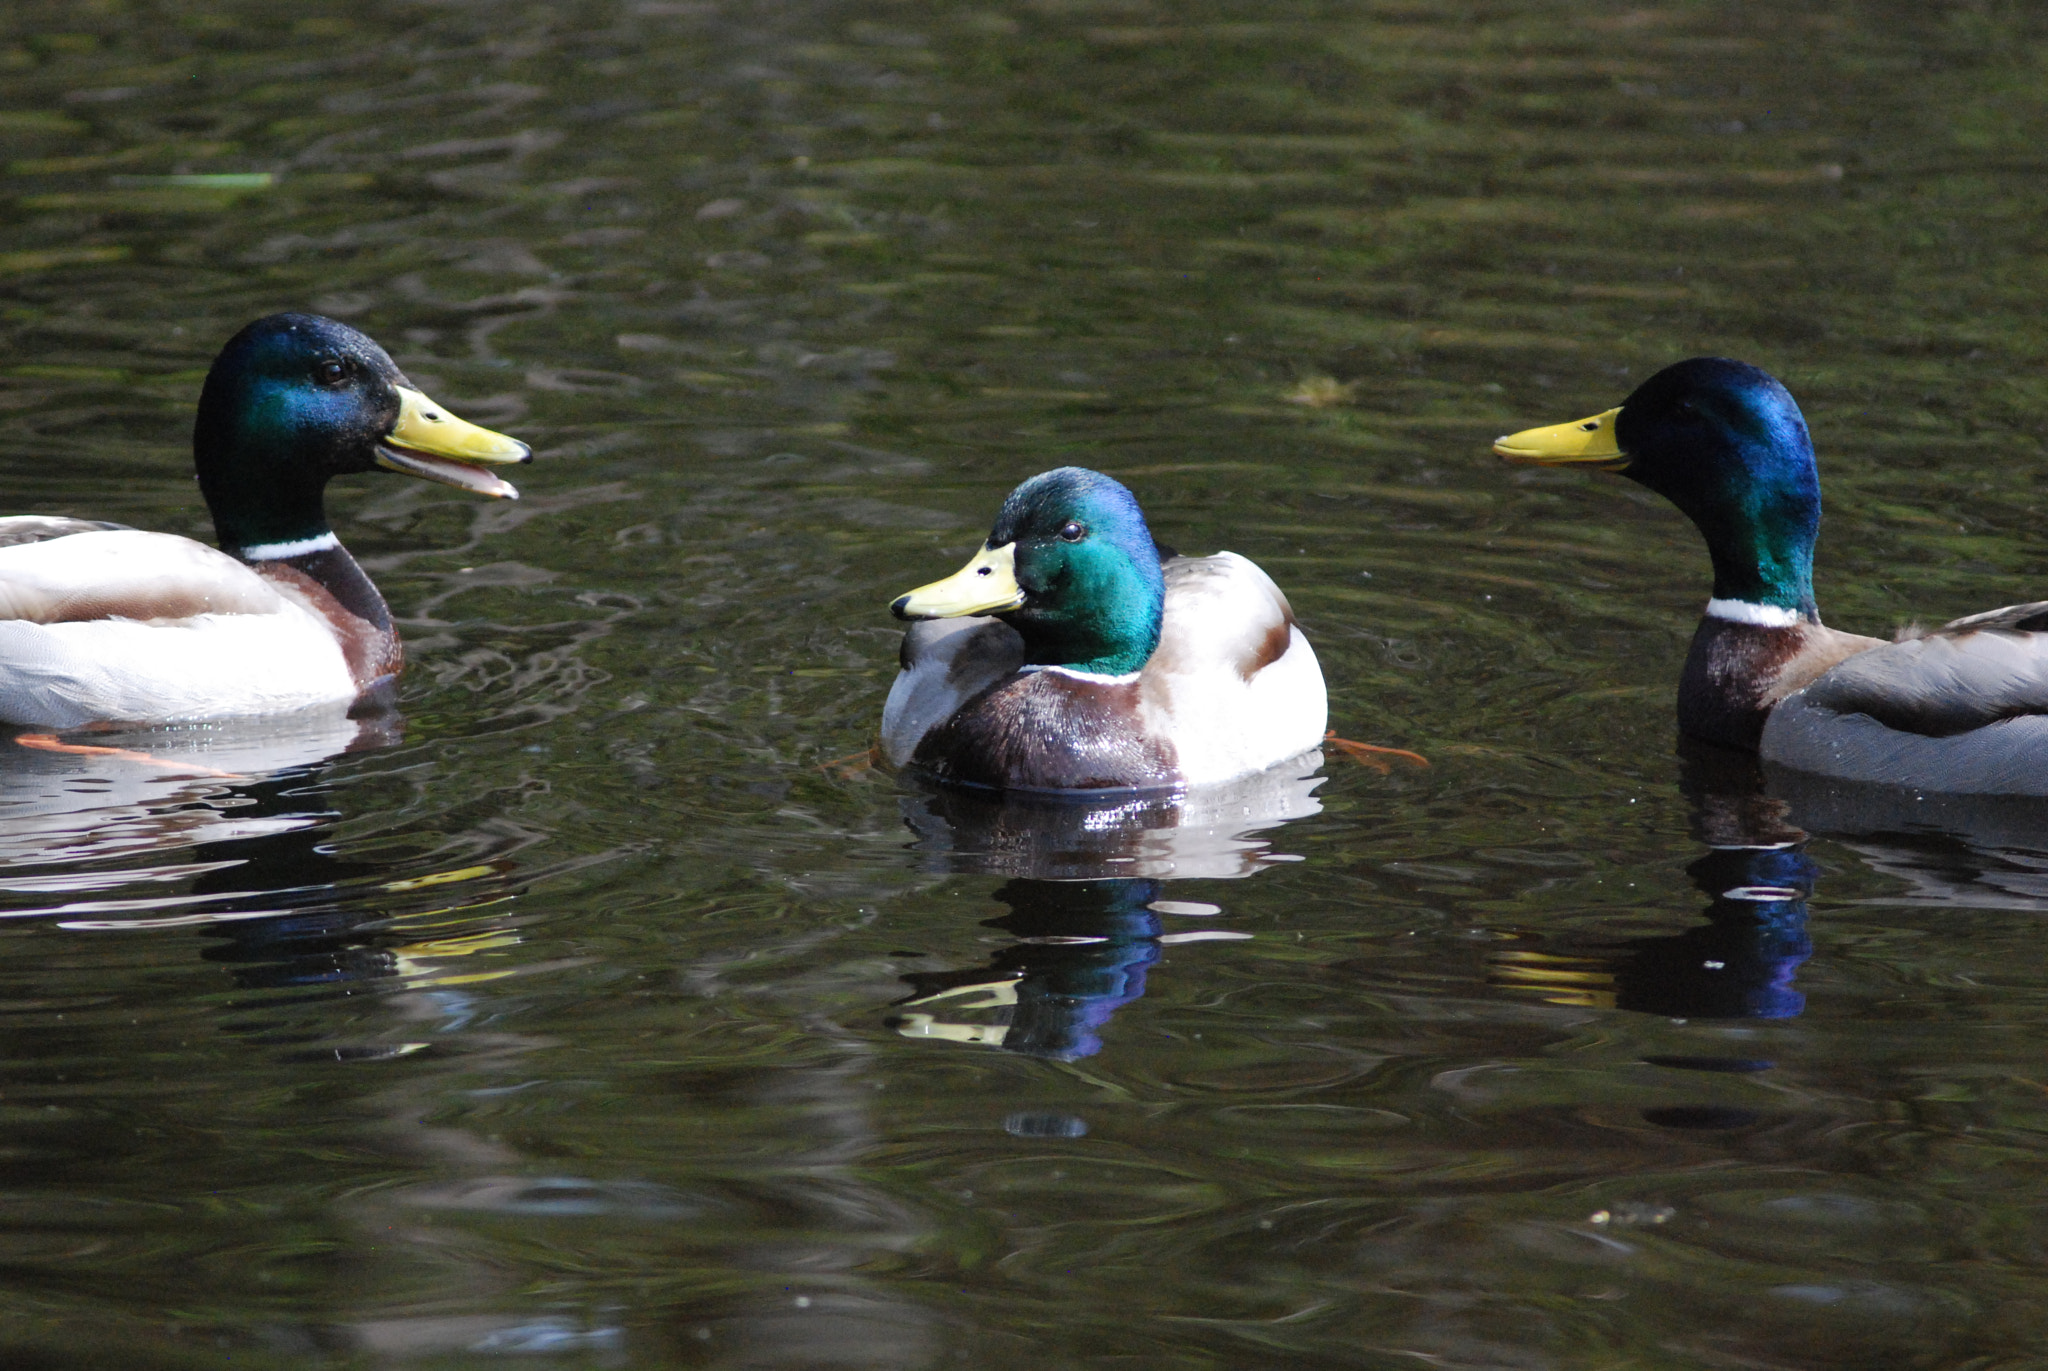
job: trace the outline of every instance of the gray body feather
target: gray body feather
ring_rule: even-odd
[[[1949,793],[2048,794],[2048,630],[2048,601],[1990,611],[1851,656],[1776,707],[1764,728],[1760,752],[1772,762],[1809,773]]]

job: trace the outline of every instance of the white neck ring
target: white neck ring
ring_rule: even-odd
[[[1705,610],[1706,617],[1755,626],[1775,628],[1794,627],[1806,621],[1805,616],[1795,609],[1731,599],[1714,598],[1709,601]]]
[[[1139,679],[1141,672],[1133,672],[1117,675],[1098,673],[1061,665],[1034,664],[1023,667],[1024,671],[1043,671],[1056,673],[1083,682],[1105,685],[1121,685],[1133,683]]]
[[[240,559],[247,561],[281,560],[339,548],[340,544],[337,536],[330,531],[312,538],[247,546],[239,549]]]

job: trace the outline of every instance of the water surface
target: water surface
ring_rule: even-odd
[[[402,615],[412,657],[398,735],[319,726],[99,738],[149,760],[0,743],[0,1003],[11,1029],[0,1075],[0,1339],[22,1367],[415,1366],[2020,1367],[2041,1347],[2048,833],[2037,810],[1803,791],[1674,753],[1670,698],[1707,575],[1691,528],[1622,481],[1497,466],[1492,435],[1607,408],[1663,362],[1718,351],[1772,368],[1806,405],[1829,493],[1818,586],[1831,622],[1868,633],[2041,596],[2048,20],[2026,5],[1049,0],[979,3],[15,3],[0,12],[0,499],[10,511],[67,511],[204,535],[186,444],[199,378],[219,341],[257,313],[311,307],[368,329],[437,399],[537,445],[516,506],[386,477],[336,485],[337,526]],[[1343,758],[1230,816],[1001,810],[916,793],[861,765],[895,661],[888,598],[955,567],[1017,479],[1073,461],[1131,484],[1167,543],[1251,555],[1284,585],[1323,659],[1338,731],[1431,759],[1383,774]]]

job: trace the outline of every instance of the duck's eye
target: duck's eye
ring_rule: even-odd
[[[331,386],[340,384],[347,379],[348,369],[344,363],[338,360],[327,360],[318,365],[315,372],[316,378],[321,384]]]
[[[1075,521],[1069,521],[1061,527],[1058,534],[1059,538],[1070,543],[1081,541],[1086,535],[1087,531],[1084,525]]]

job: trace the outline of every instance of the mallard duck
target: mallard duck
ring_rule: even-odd
[[[991,789],[1076,791],[1208,785],[1255,773],[1316,748],[1326,732],[1326,695],[1318,663],[1283,594],[1255,563],[1230,552],[1195,559],[1162,554],[1131,491],[1102,473],[1068,466],[1033,477],[1009,494],[984,545],[959,573],[896,598],[891,612],[912,621],[884,713],[881,750],[891,764],[916,768],[943,782]]]
[[[495,497],[516,498],[517,490],[484,467],[530,460],[526,444],[465,422],[414,388],[377,343],[331,318],[289,313],[258,319],[233,336],[213,363],[202,389],[194,435],[194,465],[222,550],[186,538],[97,521],[30,515],[0,521],[0,722],[61,730],[99,721],[172,722],[280,712],[355,699],[385,690],[402,667],[403,649],[385,601],[328,525],[323,496],[330,477],[384,468]]]
[[[1665,496],[1695,523],[1705,540],[1714,571],[1713,590],[1680,677],[1678,720],[1682,733],[1806,772],[1936,791],[2048,794],[2048,602],[2015,605],[1964,618],[1927,633],[1909,629],[1895,642],[1841,632],[1821,624],[1811,586],[1811,563],[1821,512],[1818,476],[1806,421],[1786,388],[1760,368],[1724,358],[1696,358],[1670,366],[1646,380],[1618,407],[1581,421],[1520,432],[1496,441],[1495,453],[1515,463],[1588,466],[1617,472]]]

